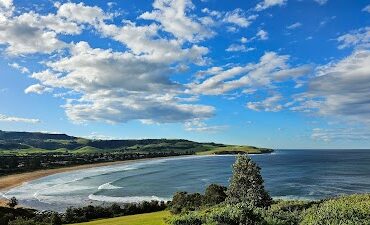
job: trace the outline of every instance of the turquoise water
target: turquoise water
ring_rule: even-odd
[[[144,162],[133,162],[129,163],[63,173],[50,176],[33,181],[11,190],[4,195],[8,197],[15,196],[23,204],[40,209],[49,209],[63,211],[69,206],[75,205],[97,204],[107,202],[134,202],[144,200],[168,200],[176,191],[203,192],[206,186],[212,183],[227,185],[232,172],[231,167],[235,160],[235,156],[192,156],[168,159],[156,159]],[[256,155],[250,156],[262,169],[262,174],[265,181],[265,186],[272,196],[276,198],[297,199],[318,199],[345,194],[370,192],[370,150],[279,150],[272,154]]]

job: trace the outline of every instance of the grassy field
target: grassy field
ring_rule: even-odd
[[[99,220],[83,223],[79,223],[79,225],[107,225],[105,224],[114,225],[165,225],[164,218],[168,217],[171,214],[167,211],[162,211],[160,212],[149,213],[143,214],[133,215],[114,218]]]
[[[250,154],[254,154],[267,153],[271,151],[272,150],[262,148],[258,148],[251,146],[237,146],[229,145],[231,146],[221,147],[217,147],[209,151],[197,152],[197,155],[208,155],[227,154],[246,153]]]

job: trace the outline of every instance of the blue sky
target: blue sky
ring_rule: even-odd
[[[50,0],[34,1],[0,0],[0,129],[9,130],[55,132],[93,138],[183,138],[198,141],[210,141],[234,144],[246,144],[276,148],[368,148],[370,143],[370,5],[368,1],[326,0],[258,0],[254,1],[230,0],[201,0],[73,1],[54,1]]]

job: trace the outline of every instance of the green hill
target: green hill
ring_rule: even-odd
[[[142,139],[136,140],[132,139],[128,140],[97,140],[75,137],[64,134],[53,134],[34,132],[18,132],[0,131],[0,153],[7,154],[47,153],[53,152],[84,153],[82,154],[93,153],[114,152],[137,153],[164,153],[173,152],[182,154],[187,153],[191,154],[196,153],[203,152],[207,154],[227,153],[236,149],[250,153],[262,153],[269,152],[264,149],[248,146],[235,146],[213,143],[202,143],[181,139]]]

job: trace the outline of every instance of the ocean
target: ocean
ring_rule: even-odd
[[[175,158],[157,159],[146,161],[140,161],[68,172],[53,175],[32,181],[21,186],[14,188],[3,194],[7,197],[15,196],[21,204],[42,210],[50,210],[63,211],[70,206],[81,206],[89,204],[101,204],[112,202],[135,202],[145,200],[169,200],[177,191],[202,192],[210,184],[215,183],[227,186],[232,173],[232,165],[235,160],[235,156],[227,155],[225,156],[188,156]],[[291,199],[307,199],[314,200],[346,194],[370,192],[370,150],[276,150],[273,154],[251,155],[251,157],[261,168],[262,175],[265,181],[265,187],[274,198]]]

